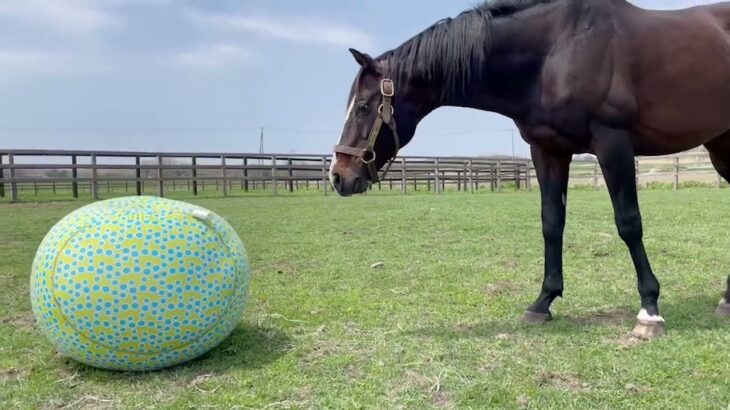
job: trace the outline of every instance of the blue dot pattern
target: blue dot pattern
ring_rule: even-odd
[[[41,243],[34,260],[31,279],[31,297],[33,309],[41,330],[57,347],[61,353],[83,363],[101,368],[132,371],[153,370],[179,364],[204,354],[227,338],[244,312],[249,286],[249,266],[245,249],[234,229],[221,217],[203,208],[182,202],[154,197],[124,197],[90,204],[71,213],[54,226]]]

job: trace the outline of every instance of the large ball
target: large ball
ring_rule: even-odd
[[[242,316],[248,294],[249,267],[245,249],[234,229],[221,217],[203,208],[182,202],[152,197],[126,197],[93,203],[72,212],[54,226],[41,243],[32,266],[31,295],[33,310],[41,330],[57,347],[61,354],[99,368],[136,371],[157,369],[181,363],[202,355],[223,341],[232,331]]]

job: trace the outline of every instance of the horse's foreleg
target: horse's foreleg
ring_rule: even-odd
[[[728,132],[705,145],[708,151],[713,165],[717,171],[726,181],[730,182],[730,132]],[[725,294],[721,300],[716,311],[717,316],[730,316],[730,276],[728,276],[727,286]]]
[[[633,145],[629,131],[610,128],[594,122],[591,127],[593,135],[592,145],[600,163],[613,204],[618,234],[628,247],[637,275],[642,308],[633,334],[647,339],[665,334],[665,320],[659,315],[658,304],[660,285],[651,268],[643,243],[643,230],[637,194]]]
[[[537,300],[528,309],[524,316],[524,320],[531,323],[543,323],[552,319],[549,307],[558,296],[562,296],[563,288],[562,255],[563,234],[565,224],[566,202],[569,168],[572,156],[568,154],[558,154],[547,152],[539,147],[531,147],[532,156],[540,186],[542,203],[542,220],[544,243],[544,279],[541,292]]]

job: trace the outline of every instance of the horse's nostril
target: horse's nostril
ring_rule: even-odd
[[[354,182],[353,186],[355,190],[359,190],[361,188],[360,184],[362,183],[362,179],[360,177],[356,177],[354,181]]]
[[[335,173],[333,173],[332,178],[332,183],[335,188],[339,190],[341,186],[341,178],[339,174]]]

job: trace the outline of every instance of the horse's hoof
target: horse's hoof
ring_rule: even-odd
[[[534,312],[527,310],[523,317],[523,322],[530,324],[545,324],[553,319],[551,313],[540,313]]]
[[[718,306],[715,312],[715,314],[719,317],[726,317],[730,316],[730,303],[728,303],[723,300]]]
[[[660,337],[666,334],[666,323],[663,321],[654,321],[638,320],[632,332],[632,335],[638,338],[648,340]]]

